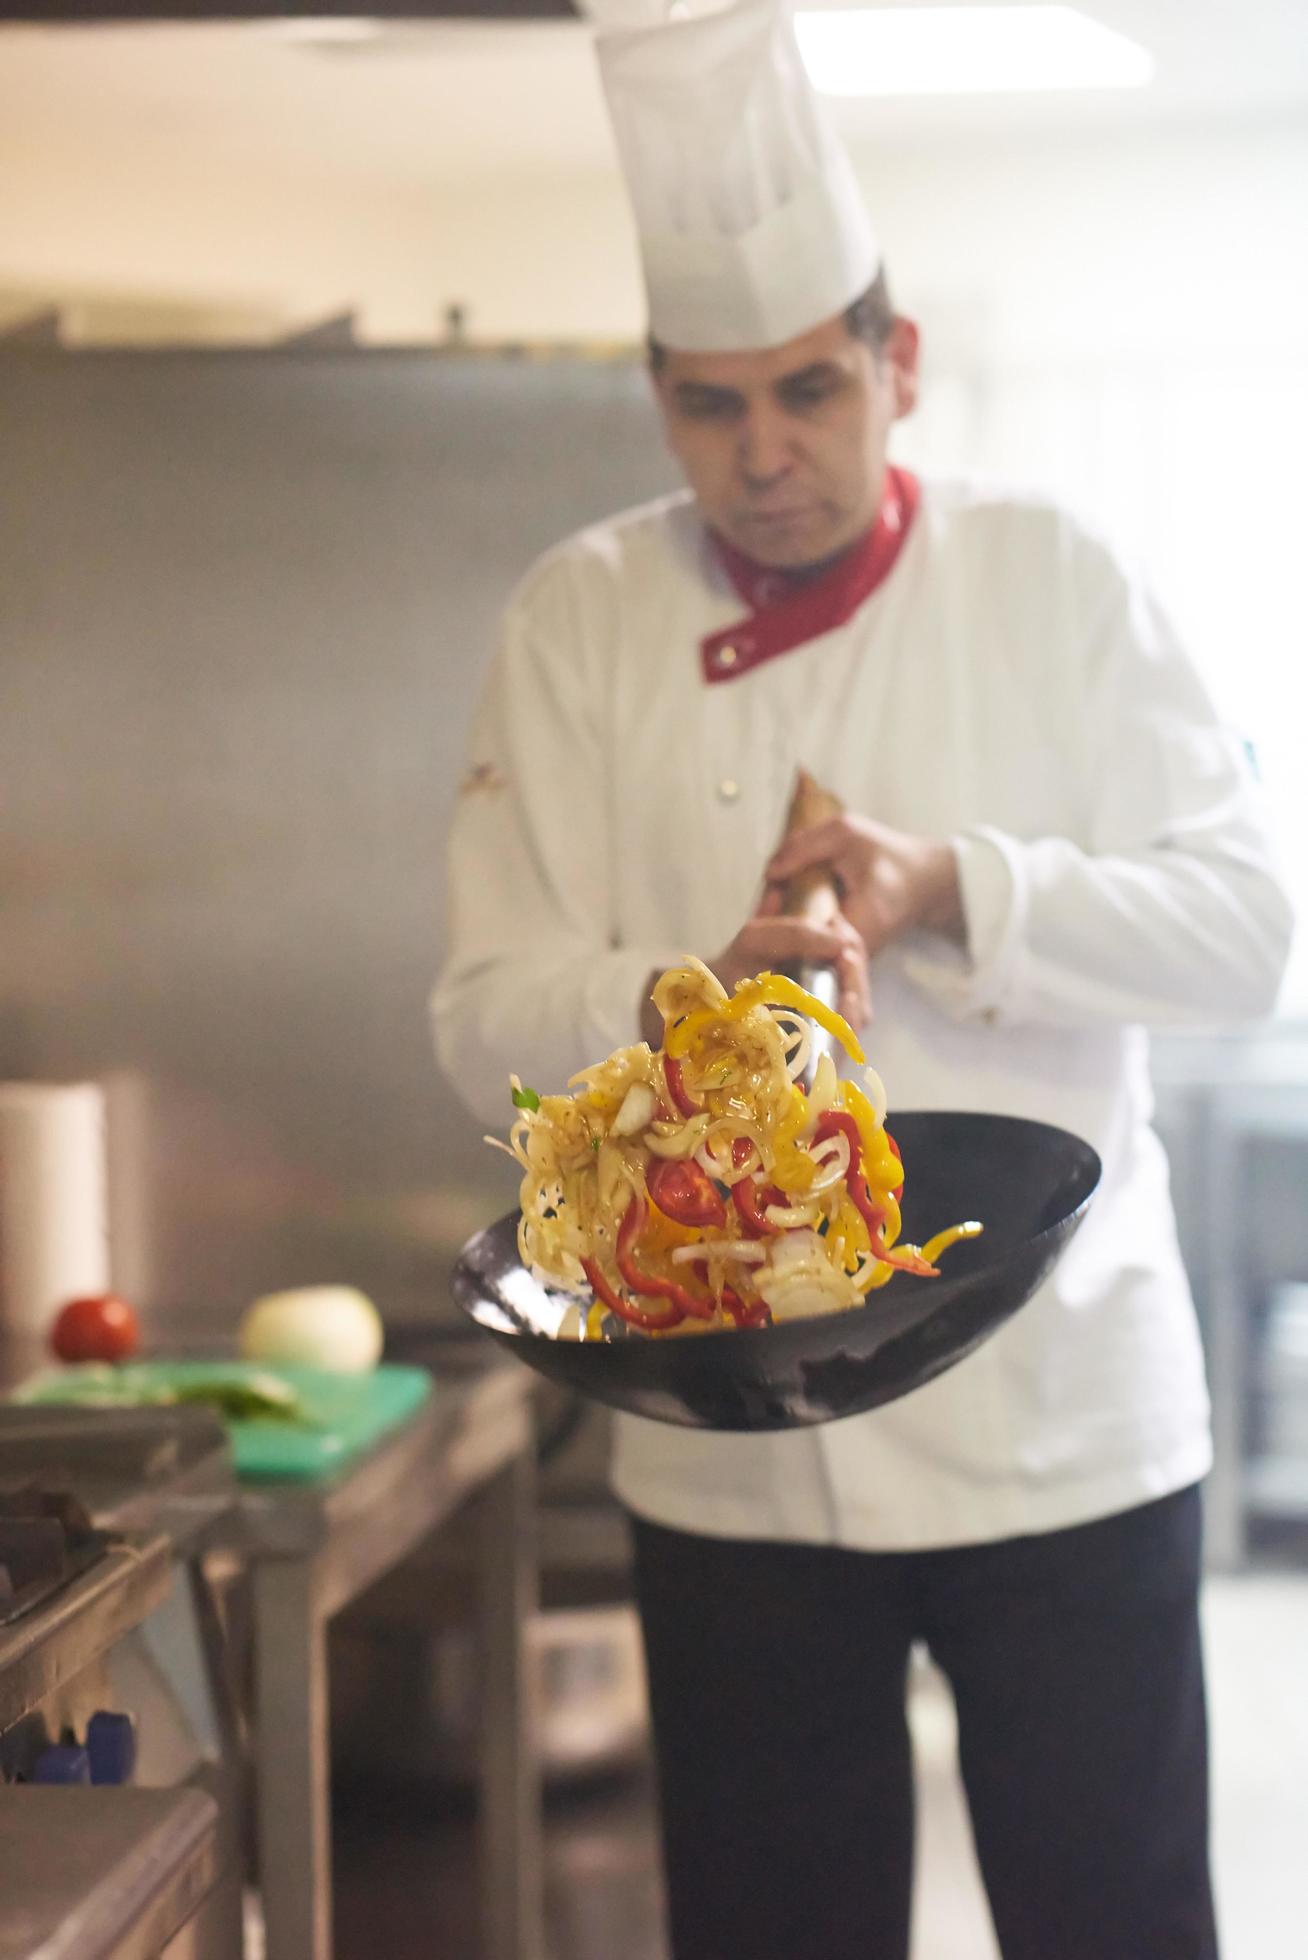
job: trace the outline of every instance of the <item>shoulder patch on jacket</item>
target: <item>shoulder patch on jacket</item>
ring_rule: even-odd
[[[490,762],[482,762],[472,765],[460,784],[458,793],[461,797],[481,793],[495,794],[508,787],[508,779],[496,765]]]

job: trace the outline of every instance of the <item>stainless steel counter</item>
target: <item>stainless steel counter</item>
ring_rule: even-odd
[[[29,1481],[74,1490],[104,1531],[167,1535],[178,1558],[191,1557],[216,1535],[237,1499],[229,1440],[219,1416],[204,1407],[110,1408],[0,1404],[0,1483]]]
[[[160,1534],[140,1543],[113,1547],[90,1568],[21,1620],[0,1631],[0,1735],[5,1733],[89,1668],[150,1614],[169,1591],[172,1551],[168,1537]]]
[[[0,1868],[3,1872],[3,1905],[0,1911],[0,1960],[153,1960],[197,1912],[219,1873],[218,1807],[211,1797],[190,1787],[171,1790],[22,1787],[0,1789]]]
[[[1249,1521],[1259,1515],[1279,1520],[1308,1518],[1308,1463],[1261,1457],[1252,1413],[1259,1349],[1268,1297],[1278,1283],[1308,1281],[1308,1211],[1302,1195],[1308,1168],[1308,1031],[1274,1025],[1241,1036],[1168,1038],[1154,1042],[1154,1074],[1158,1097],[1158,1124],[1168,1148],[1182,1250],[1203,1325],[1213,1414],[1215,1460],[1205,1496],[1208,1559],[1218,1568],[1237,1569],[1245,1560]]]
[[[111,1553],[42,1609],[0,1637],[0,1731],[43,1702],[164,1602],[174,1562],[185,1579],[153,1627],[156,1658],[182,1691],[206,1757],[187,1780],[219,1797],[229,1852],[234,1842],[234,1726],[228,1705],[231,1673],[208,1597],[205,1569],[210,1553],[249,1572],[256,1703],[253,1733],[260,1870],[269,1960],[326,1960],[331,1951],[330,1774],[326,1654],[328,1621],[471,1499],[479,1506],[477,1637],[483,1672],[481,1743],[484,1950],[488,1960],[536,1960],[541,1942],[539,1781],[525,1651],[526,1630],[536,1603],[534,1378],[516,1364],[467,1344],[442,1360],[430,1397],[416,1414],[324,1483],[237,1483],[221,1424],[202,1409],[101,1411],[43,1408],[0,1410],[0,1475],[32,1475],[76,1489],[101,1527],[145,1534]]]
[[[526,1630],[536,1601],[533,1379],[515,1364],[478,1360],[437,1382],[425,1407],[326,1485],[243,1485],[228,1531],[230,1548],[250,1567],[254,1625],[259,1860],[269,1960],[327,1960],[331,1952],[330,1778],[326,1628],[331,1617],[405,1557],[470,1497],[480,1506],[477,1634],[482,1663],[481,1808],[483,1951],[487,1960],[537,1960],[541,1952],[540,1791],[527,1673]]]

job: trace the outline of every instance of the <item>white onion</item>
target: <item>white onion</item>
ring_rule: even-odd
[[[384,1335],[381,1319],[373,1303],[354,1287],[333,1285],[296,1289],[267,1295],[255,1301],[242,1318],[238,1336],[241,1353],[251,1361],[296,1364],[339,1373],[364,1373],[374,1368],[382,1355]]]
[[[882,1079],[874,1068],[869,1067],[864,1070],[864,1085],[873,1109],[876,1123],[879,1128],[884,1126],[888,1108],[887,1093]]]
[[[791,1081],[797,1080],[807,1065],[812,1043],[812,1028],[807,1019],[794,1012],[773,1010],[773,1017],[780,1031],[787,1060],[787,1075]]]
[[[759,1291],[769,1307],[776,1321],[814,1317],[841,1311],[854,1304],[856,1300],[842,1287],[837,1291],[818,1276],[783,1285],[759,1286]]]
[[[610,1134],[620,1136],[638,1135],[644,1129],[654,1115],[657,1099],[653,1090],[647,1083],[637,1081],[630,1086],[610,1127]]]
[[[767,1249],[757,1241],[741,1239],[712,1242],[676,1247],[671,1254],[671,1262],[677,1264],[692,1264],[707,1257],[730,1258],[747,1264],[761,1264],[767,1260]]]
[[[818,1120],[834,1103],[839,1080],[834,1061],[829,1051],[823,1050],[815,1070],[813,1084],[808,1093],[808,1101],[810,1116],[809,1131],[815,1128]]]
[[[708,1137],[694,1153],[695,1161],[711,1177],[730,1186],[740,1183],[763,1164],[762,1154],[755,1139],[749,1137],[753,1154],[738,1166],[733,1162],[731,1145],[742,1132],[738,1131],[729,1140],[725,1156],[716,1150]]]
[[[659,1124],[652,1127],[644,1140],[655,1155],[668,1158],[680,1158],[695,1152],[696,1147],[706,1135],[712,1120],[709,1114],[701,1112],[681,1123],[674,1125]]]
[[[847,1136],[842,1132],[838,1132],[810,1150],[810,1158],[822,1168],[808,1189],[807,1196],[811,1198],[822,1194],[845,1180],[850,1165],[850,1148]]]
[[[881,1263],[870,1251],[864,1251],[859,1254],[857,1266],[851,1277],[856,1290],[861,1294],[866,1290]]]
[[[775,1272],[779,1274],[790,1268],[809,1262],[826,1264],[825,1251],[819,1235],[811,1230],[795,1230],[773,1243],[770,1249],[770,1264]]]
[[[777,1320],[829,1313],[855,1304],[859,1298],[846,1275],[834,1269],[816,1232],[799,1230],[772,1244],[768,1266],[754,1277],[757,1288]]]
[[[807,1204],[800,1206],[788,1207],[776,1205],[769,1205],[764,1209],[763,1216],[770,1223],[785,1231],[813,1226],[816,1215],[813,1205]]]

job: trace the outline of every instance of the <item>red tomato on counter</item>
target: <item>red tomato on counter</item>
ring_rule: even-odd
[[[117,1361],[132,1355],[139,1347],[140,1331],[136,1315],[129,1304],[117,1296],[108,1294],[72,1300],[63,1307],[53,1325],[50,1338],[53,1352],[64,1362]]]

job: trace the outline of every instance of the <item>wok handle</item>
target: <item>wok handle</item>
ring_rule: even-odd
[[[793,877],[783,889],[783,911],[816,926],[829,926],[840,911],[839,895],[829,869],[817,865]],[[801,767],[798,772],[784,833],[785,837],[843,813],[843,804]],[[833,1010],[838,1006],[839,989],[834,966],[804,961],[788,969],[791,978]],[[798,1083],[807,1092],[811,1087],[821,1054],[834,1051],[836,1043],[823,1029],[813,1025],[809,1057]]]
[[[783,887],[783,912],[819,926],[829,925],[839,911],[839,897],[830,869],[819,864],[796,875]],[[798,771],[782,839],[843,814],[843,806],[839,799],[819,785],[802,766]]]

